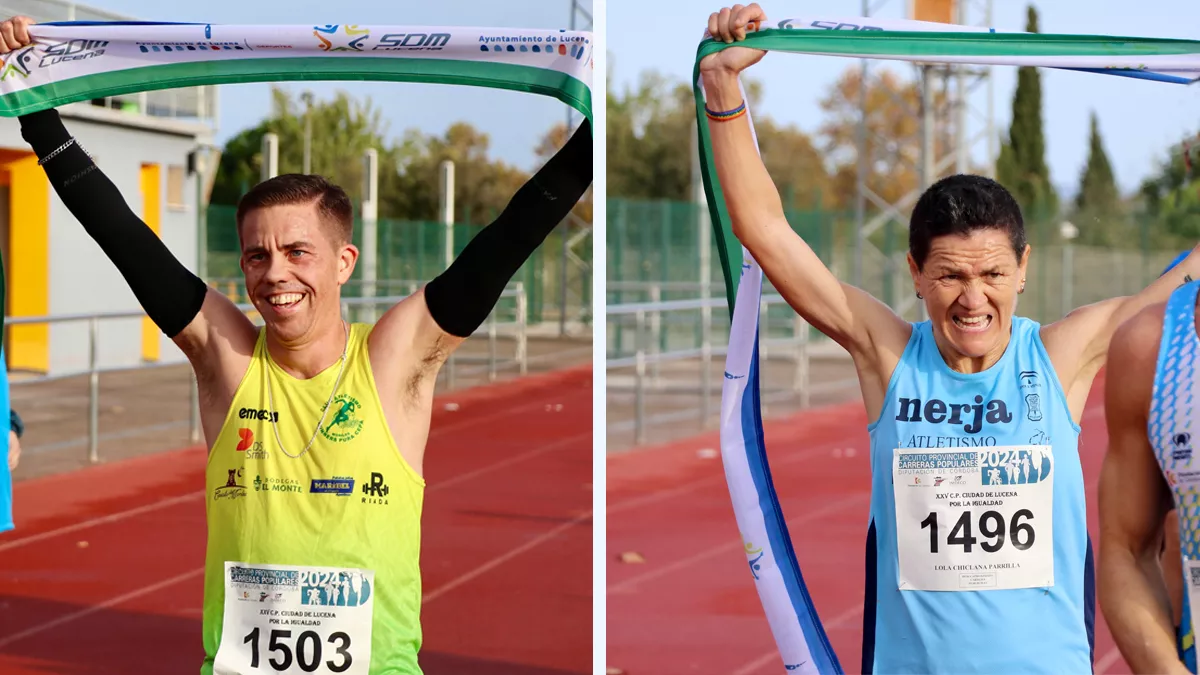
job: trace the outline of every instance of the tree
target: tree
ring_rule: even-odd
[[[1088,160],[1080,178],[1080,186],[1075,198],[1072,220],[1080,229],[1080,244],[1112,246],[1126,240],[1129,234],[1129,222],[1124,218],[1122,201],[1114,179],[1112,167],[1105,151],[1099,129],[1097,116],[1093,110],[1090,117],[1090,131]]]
[[[921,101],[920,84],[914,81],[904,81],[890,69],[876,69],[875,75],[868,80],[866,102],[866,156],[870,158],[866,179],[867,188],[889,203],[895,203],[920,186],[921,145],[919,113]],[[820,129],[826,161],[832,164],[831,194],[828,202],[843,207],[851,207],[856,199],[859,143],[859,122],[862,115],[861,87],[862,71],[860,67],[850,67],[845,70],[819,103],[826,119]],[[935,134],[935,154],[942,157],[949,149],[950,133]],[[945,92],[935,91],[933,97],[934,108],[944,108]],[[944,133],[948,127],[941,125]],[[874,208],[868,201],[868,209]]]
[[[441,136],[410,129],[399,143],[388,139],[387,126],[369,98],[359,102],[340,90],[330,101],[312,101],[310,109],[306,104],[309,91],[294,98],[282,89],[274,88],[272,116],[252,128],[242,131],[227,142],[214,185],[212,203],[234,205],[248,189],[260,181],[262,137],[269,132],[279,135],[279,173],[302,172],[306,113],[311,116],[311,170],[341,186],[356,203],[362,202],[363,159],[366,149],[375,148],[379,156],[379,218],[434,220],[438,218],[440,164],[444,160],[455,161],[455,213],[457,222],[484,224],[495,218],[528,177],[528,173],[488,157],[489,137],[465,122],[453,123]]]
[[[1093,110],[1090,117],[1090,131],[1088,160],[1081,178],[1080,188],[1075,200],[1076,210],[1101,212],[1112,211],[1120,201],[1111,165],[1103,145],[1099,130],[1097,116]]]
[[[380,152],[380,167],[395,163],[394,150],[385,143],[386,125],[369,99],[361,103],[340,90],[331,101],[315,102],[310,112],[313,131],[311,141],[311,170],[324,176],[345,189],[352,199],[361,199],[362,157],[366,149],[374,147]],[[272,90],[273,114],[253,128],[242,131],[225,145],[211,200],[215,203],[234,204],[251,187],[259,182],[263,159],[261,151],[263,135],[274,132],[279,138],[278,169],[280,173],[297,173],[302,170],[305,128],[304,109],[284,90],[276,87]]]
[[[691,201],[696,108],[691,87],[681,82],[673,82],[655,72],[642,73],[637,87],[616,93],[611,85],[608,92],[606,151],[608,197]],[[762,85],[755,81],[747,81],[745,89],[764,163],[788,208],[809,208],[829,200],[821,195],[828,190],[829,176],[813,139],[794,126],[780,126],[765,115],[754,115],[753,111],[761,99]]]
[[[812,138],[793,125],[780,126],[767,116],[755,121],[755,130],[764,163],[780,193],[785,208],[792,209],[830,208],[834,205],[830,194],[832,183],[822,155]]]
[[[1191,140],[1174,149],[1159,165],[1157,173],[1143,182],[1140,192],[1141,217],[1147,221],[1144,225],[1149,229],[1152,243],[1174,247],[1183,246],[1193,246],[1200,237],[1200,172],[1195,168],[1200,161],[1200,153],[1196,150],[1200,142],[1200,132]]]
[[[388,168],[394,180],[385,192],[381,179],[381,218],[385,211],[389,216],[423,220],[436,220],[438,216],[441,163],[447,159],[455,163],[455,222],[485,225],[498,215],[529,176],[525,172],[501,162],[488,160],[489,137],[463,121],[451,125],[443,136],[426,135],[414,130],[409,131],[397,153],[400,163]]]
[[[692,135],[696,120],[691,88],[684,83],[673,81],[656,72],[642,72],[637,87],[614,94],[614,87],[608,90],[606,168],[608,196],[645,199],[691,200]]]
[[[1012,105],[1012,119],[1007,141],[1002,144],[997,162],[997,176],[999,181],[1010,190],[1027,213],[1035,216],[1056,214],[1058,210],[1058,197],[1051,183],[1045,156],[1045,143],[1042,116],[1042,99],[1039,70],[1026,66],[1018,69],[1018,82]],[[1031,4],[1027,10],[1027,32],[1039,33],[1038,13]]]

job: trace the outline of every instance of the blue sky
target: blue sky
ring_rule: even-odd
[[[1043,71],[1043,111],[1047,140],[1047,159],[1055,185],[1073,195],[1086,158],[1089,110],[1095,109],[1118,183],[1126,192],[1137,187],[1169,145],[1180,143],[1186,134],[1200,132],[1200,84],[1188,87],[1106,76],[1061,71]],[[642,70],[654,69],[682,80],[690,78],[696,48],[710,13],[723,7],[721,2],[700,3],[695,0],[655,0],[651,2],[609,0],[607,7],[608,67],[614,92],[634,83]],[[1200,3],[1195,0],[1155,0],[1133,4],[1120,0],[1044,0],[1036,3],[1043,32],[1200,39]],[[770,53],[747,73],[764,83],[765,98],[757,112],[814,133],[822,120],[817,102],[843,69],[857,62],[846,59]],[[805,0],[801,2],[760,2],[770,20],[819,14],[841,17],[861,16],[862,0]],[[994,68],[996,127],[1007,131],[1016,79],[1016,68]],[[1024,30],[1026,1],[993,0],[993,26],[1001,30]],[[874,0],[877,16],[906,19],[907,0]],[[885,66],[907,76],[913,71],[910,65],[891,61]]]
[[[159,0],[91,0],[87,5],[145,20],[265,25],[352,23],[371,26],[455,25],[557,29],[570,27],[571,0],[438,0],[431,2],[403,0],[207,0],[203,2],[176,3]],[[338,88],[360,97],[368,95],[382,111],[392,137],[400,137],[406,129],[416,127],[428,133],[440,133],[455,121],[466,121],[489,134],[492,155],[529,171],[538,165],[533,150],[540,137],[555,124],[566,120],[567,107],[553,99],[521,93],[478,88],[411,84],[351,82],[307,82],[282,85],[297,92],[310,87],[318,98],[329,98]],[[270,84],[222,85],[219,142],[267,117],[270,105]],[[582,16],[577,21],[577,29],[588,29]],[[591,0],[580,2],[590,13]]]

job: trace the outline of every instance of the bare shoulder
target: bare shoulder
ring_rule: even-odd
[[[852,356],[862,371],[864,367],[875,374],[881,385],[885,389],[893,371],[907,346],[913,332],[913,325],[895,312],[892,308],[870,294],[850,284],[841,283],[853,316],[852,329],[847,335],[860,336],[857,340],[844,337],[839,342]]]
[[[1080,386],[1084,392],[1090,389],[1093,378],[1104,365],[1112,337],[1120,322],[1119,314],[1127,298],[1121,297],[1109,299],[1074,309],[1063,318],[1041,328],[1042,341],[1064,388],[1068,393]]]
[[[210,443],[217,438],[237,389],[248,371],[260,331],[234,302],[211,287],[205,296],[200,312],[179,335],[174,337],[174,342],[187,357],[196,376],[200,396],[201,418],[206,438]]]
[[[1108,299],[1074,309],[1062,318],[1041,328],[1041,335],[1044,343],[1053,356],[1056,351],[1071,353],[1079,353],[1094,340],[1095,336],[1111,326],[1114,315],[1125,299],[1121,297]]]
[[[418,347],[417,341],[424,328],[423,323],[427,320],[431,323],[424,298],[424,290],[421,289],[389,308],[373,326],[368,341],[370,353],[385,362],[379,365],[400,365],[404,362],[410,362],[415,358],[414,349]]]
[[[1110,364],[1119,367],[1132,367],[1132,365],[1142,365],[1146,362],[1153,363],[1157,358],[1157,353],[1163,330],[1166,303],[1161,302],[1147,306],[1116,328],[1109,348]],[[1139,364],[1127,364],[1128,359],[1139,360]],[[1110,361],[1114,357],[1120,359],[1119,363]]]
[[[259,330],[235,303],[217,290],[209,288],[199,313],[183,331],[173,340],[191,361],[199,379],[227,384],[231,383],[236,387],[248,365],[258,338]]]
[[[862,290],[848,284],[842,284],[855,319],[856,333],[866,338],[860,341],[846,340],[840,343],[851,355],[855,364],[861,391],[869,419],[877,419],[882,409],[891,378],[907,347],[915,327],[881,301]]]
[[[1162,335],[1166,303],[1156,303],[1145,308],[1116,328],[1108,350],[1105,393],[1106,407],[1110,418],[1139,410],[1144,414],[1152,393],[1154,377]]]
[[[1170,507],[1172,497],[1157,456],[1148,423],[1151,407],[1158,349],[1163,331],[1164,303],[1158,303],[1144,308],[1117,327],[1108,348],[1107,370],[1104,381],[1104,411],[1108,440],[1100,481],[1099,496],[1102,552],[1099,557],[1103,566],[1107,551],[1122,549],[1158,556],[1163,518]]]

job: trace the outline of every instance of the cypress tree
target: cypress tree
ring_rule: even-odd
[[[1089,152],[1087,163],[1081,177],[1080,187],[1074,203],[1077,211],[1111,215],[1120,200],[1111,164],[1104,148],[1098,125],[1098,120],[1094,110],[1091,114],[1090,127]]]
[[[1042,115],[1042,96],[1039,70],[1034,67],[1020,67],[1018,71],[1018,83],[1013,99],[1011,123],[1007,141],[1002,147],[997,163],[997,179],[1012,192],[1028,215],[1043,216],[1055,214],[1058,208],[1058,199],[1050,180],[1049,170],[1045,160],[1045,142]],[[1026,32],[1039,33],[1037,11],[1031,4],[1027,10]]]

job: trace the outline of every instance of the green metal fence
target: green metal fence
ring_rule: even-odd
[[[518,271],[512,281],[524,283],[528,299],[528,322],[532,324],[555,319],[559,317],[564,273],[569,275],[568,316],[590,316],[591,274],[565,263],[562,254],[562,227],[555,230]],[[429,281],[444,269],[446,227],[436,222],[381,219],[377,222],[378,232],[377,281],[404,280]],[[209,279],[232,279],[241,277],[239,266],[239,244],[236,228],[236,206],[210,205],[207,211],[208,260],[206,274]],[[455,224],[453,228],[454,254],[458,254],[481,229],[481,225]],[[363,228],[361,219],[355,219],[352,242],[361,248]],[[348,283],[343,290],[344,297],[357,297],[361,295],[360,283]],[[352,275],[351,282],[361,281],[362,266],[358,265]],[[592,249],[587,245],[581,252],[590,262]]]
[[[608,304],[678,300],[700,297],[702,283],[709,283],[709,297],[724,297],[723,278],[714,235],[706,206],[687,202],[610,199],[608,203],[606,236],[607,256],[606,296]],[[833,212],[788,210],[788,222],[828,265],[835,257],[835,231],[838,214]],[[696,313],[671,313],[660,318],[664,324],[657,333],[660,351],[698,347],[702,340],[701,327]],[[625,323],[617,321],[607,325],[607,353],[611,356],[628,353],[632,346],[633,333]],[[767,323],[774,325],[786,325],[791,315],[790,307],[773,305],[767,312]],[[710,254],[706,272],[701,269],[701,237],[708,239]],[[722,311],[715,314],[714,329],[721,330],[727,320]],[[768,285],[763,292],[773,292]]]
[[[716,245],[706,206],[692,203],[668,201],[636,201],[621,199],[609,199],[607,205],[607,280],[622,282],[670,282],[674,283],[693,282],[698,285],[703,281],[720,284],[722,280]],[[823,260],[830,261],[834,248],[834,227],[838,213],[820,211],[788,211],[788,219],[794,230],[801,234]],[[648,299],[618,284],[607,290],[610,304]],[[708,274],[703,274],[699,268],[702,237],[707,238],[711,252]],[[694,291],[672,290],[663,300],[695,296]]]
[[[706,205],[671,201],[637,201],[613,198],[607,201],[607,303],[613,304],[696,298],[705,279],[711,284],[710,297],[724,297],[724,284]],[[1027,238],[1032,247],[1026,290],[1019,300],[1018,313],[1043,323],[1055,321],[1074,308],[1108,298],[1135,293],[1155,278],[1175,255],[1195,244],[1159,236],[1152,222],[1130,217],[1122,238],[1127,245],[1109,248],[1071,244],[1062,238],[1059,219],[1033,217],[1027,224]],[[888,222],[871,235],[864,253],[861,287],[899,311],[907,320],[921,320],[921,306],[915,299],[907,261],[908,233],[902,222]],[[852,212],[790,209],[787,220],[841,280],[852,281],[855,221]],[[661,351],[699,346],[699,330],[694,316],[676,314],[679,325],[665,326],[660,333]],[[608,326],[608,353],[612,356],[629,352],[629,331],[618,321]],[[791,308],[781,306],[770,309],[770,320],[786,327]],[[701,236],[708,237],[712,255],[706,272],[701,270]],[[766,279],[763,294],[776,292]]]

